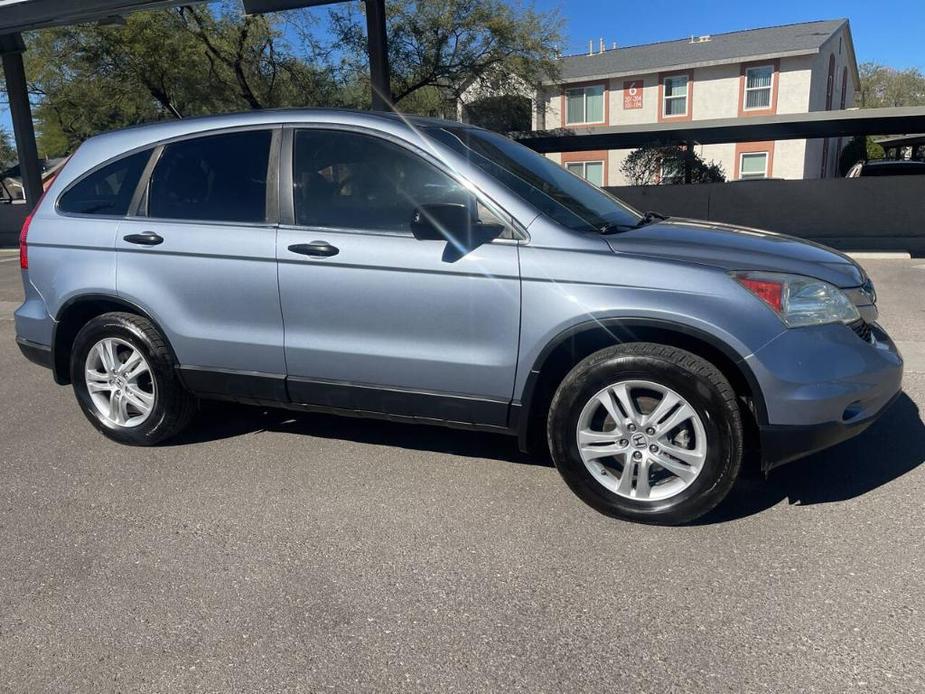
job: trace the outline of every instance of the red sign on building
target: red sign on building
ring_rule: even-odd
[[[643,80],[624,81],[623,90],[624,99],[623,106],[624,110],[637,109],[643,108]]]

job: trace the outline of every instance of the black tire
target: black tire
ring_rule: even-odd
[[[197,400],[181,384],[176,373],[174,356],[164,337],[148,319],[131,313],[114,312],[98,316],[84,325],[75,338],[71,352],[71,380],[78,403],[88,420],[108,438],[123,444],[143,446],[154,445],[178,434],[188,425],[197,408]],[[137,426],[129,427],[115,425],[99,413],[92,401],[84,375],[86,361],[89,351],[98,342],[106,337],[119,338],[141,352],[149,364],[156,394],[153,408],[147,419]]]
[[[604,349],[589,356],[574,367],[562,381],[551,403],[547,421],[547,435],[553,459],[560,473],[572,490],[589,505],[607,515],[642,523],[672,525],[687,523],[710,511],[726,497],[736,480],[742,462],[743,430],[741,415],[733,388],[719,370],[703,359],[689,352],[669,346],[650,343],[631,343]],[[583,406],[599,391],[620,380],[646,380],[670,388],[687,400],[700,417],[706,434],[707,454],[700,473],[688,487],[676,495],[659,501],[641,501],[618,495],[597,482],[582,460],[577,443],[578,422]]]

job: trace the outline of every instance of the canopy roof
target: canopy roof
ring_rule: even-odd
[[[0,34],[29,31],[50,27],[109,20],[136,11],[191,4],[202,0],[84,0],[66,3],[59,0],[0,0]],[[245,11],[252,14],[337,3],[345,0],[243,0]]]
[[[608,126],[591,126],[522,133],[516,136],[519,142],[541,153],[633,148],[645,145],[693,142],[701,144],[871,135],[895,132],[913,132],[925,130],[925,107],[895,107],[889,108],[840,110],[752,117],[696,120],[682,123],[660,123]]]

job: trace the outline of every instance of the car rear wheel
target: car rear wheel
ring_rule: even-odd
[[[187,425],[196,409],[196,399],[184,389],[176,376],[173,357],[164,338],[149,320],[137,315],[125,313],[107,313],[91,320],[77,333],[71,355],[71,380],[80,407],[89,420],[106,436],[121,443],[133,445],[153,445],[177,434]]]
[[[564,479],[580,498],[603,513],[639,522],[667,524],[687,523],[714,508],[729,492],[739,472],[742,454],[742,421],[734,392],[728,381],[712,364],[689,352],[664,345],[639,342],[601,350],[576,365],[559,386],[550,408],[547,430],[552,457]]]

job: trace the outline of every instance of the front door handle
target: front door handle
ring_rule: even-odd
[[[320,257],[329,257],[339,254],[339,249],[331,245],[325,241],[315,241],[305,244],[294,244],[288,246],[288,250],[292,252],[304,255]]]
[[[136,234],[130,234],[123,237],[125,241],[133,244],[151,246],[162,244],[164,240],[160,235],[150,231]]]

